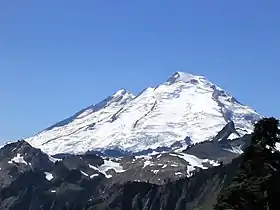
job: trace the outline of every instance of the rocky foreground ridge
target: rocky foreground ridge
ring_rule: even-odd
[[[249,135],[233,140],[226,139],[233,131],[233,123],[229,123],[212,141],[204,142],[192,146],[183,151],[175,149],[167,152],[161,152],[145,155],[118,157],[106,157],[99,154],[88,153],[80,155],[66,154],[55,156],[50,156],[35,148],[24,140],[8,144],[0,149],[0,209],[35,209],[53,210],[70,209],[114,209],[118,210],[141,209],[155,210],[160,209],[207,209],[215,200],[216,196],[231,176],[231,171],[234,171],[238,164],[238,159],[231,163],[232,159],[239,156],[242,151],[250,141]]]

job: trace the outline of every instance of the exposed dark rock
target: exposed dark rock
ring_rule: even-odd
[[[227,140],[228,136],[235,131],[233,123],[229,123],[215,138],[219,140],[208,141],[191,146],[182,153],[178,153],[172,150],[182,146],[181,142],[175,142],[172,148],[159,147],[155,150],[146,150],[150,152],[158,151],[158,154],[143,157],[130,155],[115,159],[102,157],[93,152],[89,152],[83,155],[60,154],[54,157],[61,159],[56,161],[38,149],[34,148],[24,141],[20,141],[9,144],[0,149],[0,210],[20,210],[24,209],[35,210],[39,209],[46,210],[76,209],[101,210],[105,209],[112,210],[155,210],[160,209],[165,210],[210,209],[219,192],[229,181],[239,162],[239,158],[230,163],[232,159],[240,155],[230,151],[235,148],[243,149],[250,143],[250,135],[233,140]],[[202,163],[203,167],[209,167],[210,169],[204,170],[192,165],[191,160],[187,160],[189,154],[201,160],[210,160]],[[107,166],[100,171],[106,162],[122,168],[121,172]],[[221,166],[213,167],[214,162],[224,162]]]
[[[198,172],[193,177],[181,179],[174,182],[170,182],[160,186],[148,183],[138,182],[129,182],[119,186],[112,186],[102,197],[92,201],[90,205],[92,205],[86,209],[93,210],[109,209],[112,210],[133,210],[135,209],[156,210],[160,209],[165,210],[175,209],[176,210],[192,210],[196,209],[207,210],[211,210],[218,194],[222,188],[228,185],[240,163],[241,158],[238,158],[230,164],[209,169],[209,170]]]

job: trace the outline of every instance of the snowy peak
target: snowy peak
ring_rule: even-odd
[[[124,105],[134,99],[135,96],[131,93],[124,89],[120,89],[110,96],[108,97],[104,100],[94,105],[89,106],[79,111],[72,116],[57,123],[49,127],[42,131],[42,132],[54,129],[54,128],[66,126],[72,122],[76,119],[80,119],[90,115],[91,114],[99,111],[105,108],[106,107],[118,107]]]
[[[113,103],[124,104],[132,100],[135,96],[131,93],[129,92],[125,89],[120,89],[111,96],[109,97],[107,102],[109,103],[107,104]]]
[[[189,83],[189,82],[193,84],[197,84],[199,81],[204,80],[204,81],[206,80],[205,77],[201,76],[197,76],[189,73],[181,72],[177,71],[179,72],[175,72],[167,81],[167,83],[172,84],[177,83],[175,82],[180,82]]]
[[[134,99],[135,96],[131,93],[124,89],[121,89],[115,92],[115,93],[108,97],[104,100],[99,103],[96,104],[91,107],[92,111],[97,111],[103,108],[110,106],[116,106],[123,105],[129,102]]]
[[[83,153],[89,150],[94,150],[119,149],[125,151],[136,152],[163,147],[169,147],[177,141],[183,145],[196,143],[212,139],[223,129],[226,124],[232,121],[235,125],[237,132],[241,135],[251,132],[253,125],[260,117],[254,110],[237,102],[235,98],[219,87],[210,82],[204,77],[181,72],[177,72],[165,82],[154,88],[147,88],[135,97],[135,96],[124,89],[119,90],[101,102],[82,110],[73,116],[54,125],[33,137],[26,139],[33,147],[38,147],[49,154],[66,153]],[[186,143],[185,138],[189,139],[190,143]]]
[[[117,91],[113,94],[113,97],[117,97],[127,95],[134,95],[130,93],[125,89],[121,89]]]
[[[215,101],[217,101],[219,97],[226,97],[228,101],[230,101],[233,103],[239,103],[235,98],[225,91],[211,82],[205,77],[200,75],[196,75],[188,73],[182,72],[175,72],[167,81],[166,83],[170,85],[178,85],[177,83],[181,84],[182,83],[186,85],[191,85],[198,86],[194,88],[207,87],[208,87],[213,90],[212,96]]]

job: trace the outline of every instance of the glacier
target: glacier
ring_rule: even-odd
[[[24,140],[33,146],[38,148],[50,155],[62,153],[82,154],[88,151],[99,151],[117,148],[126,151],[137,152],[149,149],[155,149],[159,147],[169,147],[175,142],[179,142],[183,145],[189,145],[212,139],[225,125],[231,121],[235,124],[236,131],[235,137],[241,136],[252,131],[254,123],[262,117],[257,112],[248,106],[242,104],[232,96],[221,88],[212,83],[205,77],[182,72],[176,72],[167,80],[156,87],[150,87],[145,89],[136,96],[124,89],[118,91],[101,102],[83,109],[71,117],[53,125],[43,130],[37,134]]]

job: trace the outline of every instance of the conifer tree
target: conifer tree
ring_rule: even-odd
[[[256,123],[252,137],[251,145],[247,148],[242,156],[243,162],[241,165],[239,170],[229,186],[222,190],[214,207],[215,210],[275,210],[280,209],[280,201],[277,201],[280,193],[280,154],[276,149],[276,143],[279,142],[279,123],[277,119],[273,118],[265,118]]]

